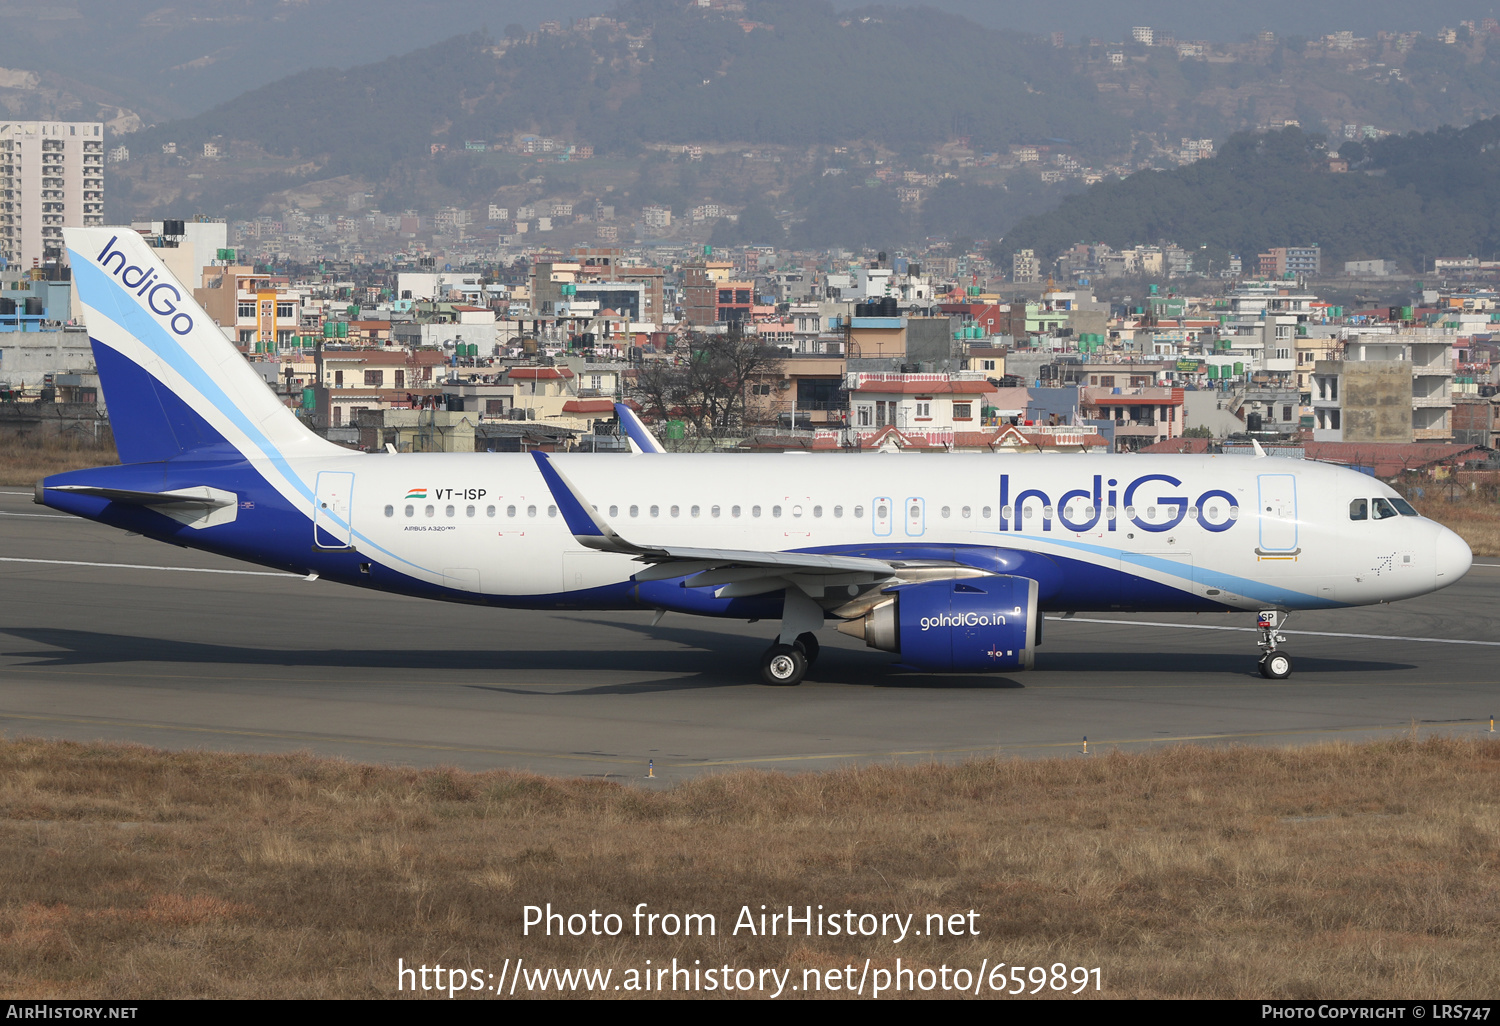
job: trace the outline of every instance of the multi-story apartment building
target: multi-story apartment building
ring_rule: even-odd
[[[1421,329],[1386,335],[1363,334],[1345,344],[1342,359],[1320,360],[1313,367],[1314,441],[1384,442],[1447,441],[1453,438],[1452,412],[1454,407],[1452,345],[1456,335],[1440,329]]]
[[[103,173],[105,158],[101,122],[8,121],[0,123],[0,253],[11,267],[27,268],[64,259],[63,227],[103,225]]]
[[[1317,276],[1321,270],[1321,251],[1319,245],[1298,247],[1278,247],[1258,256],[1259,273],[1265,278],[1281,278],[1301,276]]]

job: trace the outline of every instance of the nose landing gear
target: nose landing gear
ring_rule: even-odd
[[[1267,679],[1284,679],[1290,676],[1292,668],[1292,661],[1286,653],[1278,650],[1277,646],[1285,642],[1285,637],[1279,632],[1286,622],[1287,614],[1278,610],[1273,609],[1259,611],[1258,616],[1259,647],[1262,651],[1258,666],[1260,674]]]

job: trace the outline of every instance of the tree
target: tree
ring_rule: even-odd
[[[655,360],[642,365],[630,393],[646,412],[662,420],[679,419],[687,422],[697,438],[713,438],[739,428],[744,421],[746,393],[750,380],[773,370],[782,360],[781,350],[764,344],[757,336],[744,334],[736,325],[720,334],[691,333],[676,345],[677,361]]]

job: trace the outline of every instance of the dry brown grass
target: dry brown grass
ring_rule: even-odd
[[[9,997],[375,997],[395,994],[397,960],[498,971],[507,956],[541,967],[640,968],[646,959],[787,969],[892,965],[1064,964],[1101,967],[1106,997],[1475,997],[1500,992],[1494,941],[1500,922],[1499,742],[1473,737],[1327,745],[1294,749],[1174,747],[1143,754],[850,768],[822,774],[722,773],[657,792],[595,780],[553,779],[513,772],[418,771],[295,756],[168,753],[124,745],[0,741],[0,992]],[[741,904],[903,913],[980,911],[978,938],[909,938],[899,947],[874,939],[729,936]],[[522,905],[627,914],[641,900],[657,912],[715,912],[720,935],[702,939],[522,938]]]
[[[42,478],[67,471],[119,463],[114,446],[104,447],[81,446],[68,439],[0,439],[0,485],[29,487]]]
[[[1411,501],[1422,514],[1447,526],[1465,539],[1476,556],[1500,557],[1500,506],[1489,490],[1470,493],[1460,491],[1451,499],[1441,494],[1439,486],[1433,489],[1436,495]]]

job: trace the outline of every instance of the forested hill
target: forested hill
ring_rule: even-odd
[[[153,128],[136,137],[143,152],[165,141],[193,147],[215,136],[254,143],[271,153],[327,162],[326,172],[379,175],[395,161],[427,151],[434,141],[459,146],[467,139],[497,139],[521,130],[566,136],[590,143],[601,154],[655,142],[831,144],[857,140],[906,151],[964,134],[982,149],[1064,135],[1081,154],[1115,152],[1129,144],[1129,128],[1103,109],[1097,90],[1037,37],[982,28],[966,20],[924,8],[840,13],[821,0],[748,0],[742,13],[699,9],[675,0],[628,0],[594,31],[529,34],[492,38],[480,32],[363,67],[306,71],[245,94],[198,116]]]
[[[1248,258],[1273,246],[1321,243],[1325,268],[1353,259],[1399,258],[1412,271],[1430,267],[1433,257],[1474,254],[1492,258],[1500,248],[1500,117],[1468,126],[1390,137],[1372,143],[1342,142],[1337,154],[1350,160],[1349,173],[1330,173],[1324,140],[1295,128],[1259,135],[1245,132],[1231,136],[1213,158],[1171,171],[1138,173],[1122,180],[1106,181],[1063,201],[1056,210],[1020,220],[997,248],[998,255],[1029,247],[1050,258],[1077,242],[1103,242],[1115,247],[1162,242],[1236,253]]]

